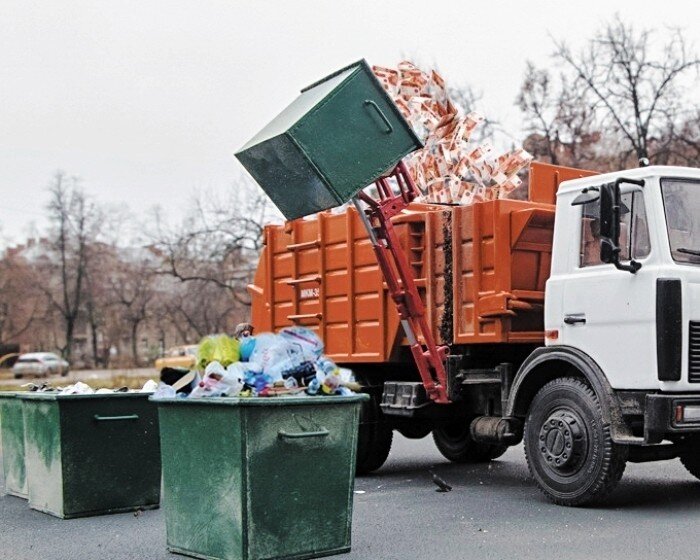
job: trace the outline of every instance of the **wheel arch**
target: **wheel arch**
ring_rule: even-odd
[[[523,362],[514,379],[503,416],[522,418],[526,416],[533,398],[542,387],[551,380],[562,377],[577,377],[585,380],[595,393],[601,403],[604,422],[610,425],[613,438],[616,442],[627,442],[631,437],[631,433],[624,420],[620,405],[613,389],[601,368],[589,355],[576,348],[564,346],[538,348]]]

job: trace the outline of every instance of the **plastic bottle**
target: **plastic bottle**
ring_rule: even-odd
[[[314,395],[318,394],[319,390],[320,390],[321,384],[319,380],[314,378],[310,382],[306,390],[306,393],[310,395]]]

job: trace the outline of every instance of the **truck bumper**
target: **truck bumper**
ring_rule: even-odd
[[[682,435],[691,434],[695,432],[700,433],[700,393],[698,394],[680,394],[670,395],[650,394],[646,395],[644,415],[644,438],[647,443],[658,443],[667,438],[676,435]]]

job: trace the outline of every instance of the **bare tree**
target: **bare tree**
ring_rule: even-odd
[[[197,284],[208,283],[227,291],[230,297],[246,305],[251,304],[246,290],[257,265],[257,257],[262,246],[264,225],[275,215],[268,198],[258,189],[239,182],[231,198],[224,200],[201,196],[194,201],[191,211],[177,229],[166,229],[160,216],[156,216],[157,230],[154,235],[155,245],[162,253],[164,262],[162,273],[167,274],[185,283]]]
[[[28,332],[40,316],[41,310],[41,302],[32,288],[31,275],[31,270],[23,260],[6,253],[0,261],[0,345],[12,341],[16,341],[24,334]]]
[[[526,130],[529,134],[525,141],[525,148],[536,157],[544,157],[551,163],[577,167],[589,164],[595,157],[595,147],[600,137],[595,124],[595,105],[586,91],[572,85],[566,75],[560,74],[553,78],[548,70],[536,68],[532,63],[528,62],[525,76],[516,102],[525,117]]]
[[[139,366],[138,336],[140,326],[148,319],[152,305],[157,292],[156,287],[156,273],[159,263],[152,251],[147,248],[122,249],[122,256],[110,271],[109,282],[112,302],[119,310],[118,314],[128,329],[129,333],[132,357],[134,365]]]
[[[563,42],[556,42],[556,57],[571,69],[580,86],[586,89],[595,101],[604,124],[611,126],[629,145],[628,155],[633,155],[637,158],[653,158],[665,151],[672,139],[668,137],[665,143],[658,142],[665,132],[672,131],[690,102],[682,93],[682,80],[689,79],[688,73],[699,66],[700,61],[687,45],[680,29],[670,29],[664,33],[664,46],[658,49],[654,33],[647,29],[637,31],[632,25],[626,24],[618,16],[595,36],[581,52],[575,53]]]
[[[97,236],[100,221],[97,207],[87,198],[76,180],[58,171],[50,187],[50,200],[48,211],[51,227],[50,243],[51,255],[39,265],[38,286],[46,295],[52,307],[59,313],[63,327],[63,344],[57,344],[65,358],[70,361],[72,356],[76,327],[83,303],[86,273],[88,262],[88,246]]]

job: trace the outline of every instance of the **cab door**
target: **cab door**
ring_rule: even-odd
[[[573,235],[571,250],[578,253],[577,258],[569,259],[569,272],[563,283],[559,332],[560,343],[580,349],[596,361],[608,378],[613,388],[646,388],[652,378],[645,370],[655,367],[656,360],[655,317],[655,284],[656,274],[653,266],[649,266],[652,249],[649,232],[650,226],[645,197],[650,195],[644,188],[634,187],[623,190],[620,226],[621,261],[628,262],[632,258],[641,263],[641,268],[635,273],[619,270],[612,264],[603,263],[600,258],[599,204],[595,202],[581,206],[578,215],[578,238]]]

